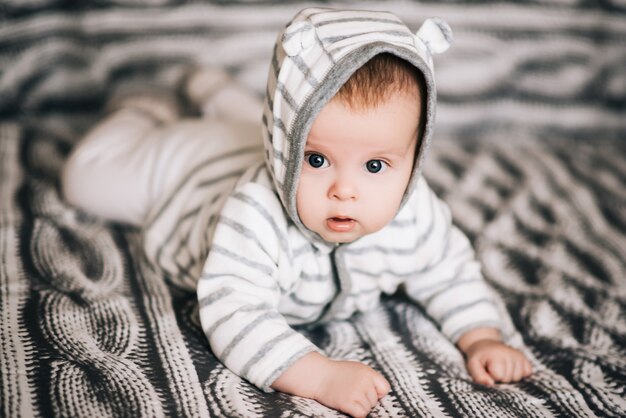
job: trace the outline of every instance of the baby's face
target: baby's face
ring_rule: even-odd
[[[302,170],[297,191],[297,208],[300,218],[306,227],[317,233],[328,242],[341,243],[351,242],[363,236],[380,230],[395,217],[412,172],[420,112],[419,103],[414,94],[396,93],[386,102],[373,109],[355,111],[339,100],[333,99],[323,108],[314,122],[307,140]]]

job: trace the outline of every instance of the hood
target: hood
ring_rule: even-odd
[[[308,8],[299,12],[278,36],[270,67],[263,115],[265,159],[280,199],[288,216],[308,238],[318,242],[324,242],[321,238],[303,225],[297,213],[296,204],[296,192],[303,160],[304,149],[310,128],[318,113],[355,71],[377,54],[391,53],[411,63],[422,73],[425,83],[425,101],[422,105],[425,122],[421,140],[418,144],[413,172],[402,201],[402,206],[411,194],[424,162],[425,155],[431,141],[436,103],[436,93],[433,69],[432,55],[443,52],[451,45],[452,33],[448,25],[439,18],[427,19],[415,34],[393,13],[377,11],[342,10],[324,8]]]

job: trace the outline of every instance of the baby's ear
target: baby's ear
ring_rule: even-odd
[[[453,34],[451,28],[444,20],[435,17],[427,19],[421,26],[415,35],[416,41],[420,42],[424,45],[431,55],[436,54],[440,54],[446,51],[451,46],[453,39]]]

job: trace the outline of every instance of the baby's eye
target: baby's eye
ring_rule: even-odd
[[[313,153],[308,155],[306,159],[309,165],[314,168],[324,168],[329,166],[329,165],[324,156],[319,154]]]
[[[368,172],[373,173],[378,173],[384,171],[387,167],[387,163],[381,160],[369,160],[365,165]]]

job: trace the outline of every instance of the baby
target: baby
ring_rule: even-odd
[[[94,128],[72,153],[63,172],[63,190],[69,202],[110,219],[142,227],[146,257],[161,268],[174,284],[197,291],[201,324],[215,355],[232,371],[266,391],[275,390],[306,397],[356,417],[364,417],[391,388],[384,376],[362,363],[330,359],[291,325],[346,318],[377,306],[381,293],[393,294],[399,287],[420,304],[464,354],[469,374],[477,383],[515,382],[531,374],[531,365],[522,353],[501,342],[499,313],[466,237],[452,225],[448,208],[433,194],[420,173],[432,135],[435,107],[435,87],[431,55],[448,49],[451,30],[439,19],[428,19],[415,35],[393,13],[326,9],[306,9],[298,13],[279,36],[271,66],[263,115],[262,141],[254,118],[257,101],[213,71],[197,72],[187,82],[188,96],[204,110],[205,119],[179,120],[170,102],[142,97],[123,100],[116,111]]]

